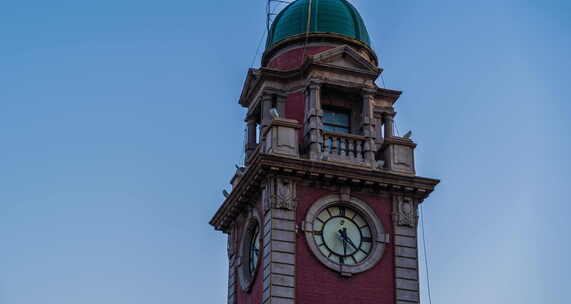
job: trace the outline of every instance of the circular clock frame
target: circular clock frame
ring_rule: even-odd
[[[369,270],[379,262],[383,256],[385,245],[385,237],[384,228],[381,221],[371,207],[366,202],[354,197],[350,197],[348,201],[340,199],[340,195],[330,195],[316,201],[310,208],[307,213],[305,221],[306,223],[305,235],[307,244],[314,255],[321,263],[332,270],[346,274],[357,274]],[[328,208],[342,206],[353,210],[364,219],[368,226],[372,235],[372,244],[368,255],[361,261],[355,264],[342,264],[332,261],[321,252],[314,238],[314,223],[321,212]]]
[[[249,292],[255,280],[261,262],[262,252],[262,229],[260,217],[255,210],[251,210],[247,216],[245,228],[242,234],[239,250],[240,250],[240,260],[238,272],[240,286],[244,291]],[[255,262],[250,261],[252,260],[251,251],[253,242],[258,242],[260,251]]]

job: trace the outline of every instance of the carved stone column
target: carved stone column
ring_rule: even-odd
[[[280,118],[286,118],[285,112],[286,114],[285,108],[287,100],[287,96],[282,94],[277,94],[276,97],[276,103],[275,107],[276,107],[280,115]]]
[[[309,158],[313,160],[320,160],[321,158],[323,139],[321,131],[322,129],[322,121],[323,113],[321,105],[321,84],[317,83],[310,83],[306,92],[305,122],[304,141],[304,145],[309,153]]]
[[[246,160],[248,160],[257,147],[257,125],[255,117],[251,116],[253,117],[248,117],[247,122],[247,141],[245,149],[246,153]]]
[[[286,177],[274,176],[270,176],[266,181],[262,196],[264,213],[263,235],[263,299],[262,304],[295,304],[295,256],[296,248],[295,244],[296,238],[295,218],[296,200],[296,182]]]
[[[374,104],[374,91],[364,90],[363,93],[362,107],[361,122],[361,127],[363,134],[366,138],[363,151],[364,153],[365,161],[369,164],[374,168],[375,166],[375,158],[376,148],[374,131],[373,126],[373,122],[374,118],[373,114]]]
[[[394,136],[394,119],[395,113],[383,113],[384,131],[385,134],[384,135],[385,138],[389,138]]]
[[[383,118],[384,126],[384,138],[386,144],[388,140],[394,136],[394,113],[383,113],[382,118]],[[393,155],[391,149],[385,145],[384,150],[385,168],[390,169],[391,169],[391,164],[393,164]]]
[[[418,200],[404,195],[395,195],[393,198],[393,223],[395,234],[394,238],[395,250],[395,273],[396,297],[397,303],[420,303],[419,286],[419,273],[418,260],[417,231],[418,215],[417,217],[418,204]]]
[[[275,94],[272,94],[268,92],[264,92],[264,93],[261,98],[262,98],[261,103],[261,134],[265,133],[266,129],[269,125],[271,123],[272,119],[270,112],[270,108],[274,107],[274,102],[276,98]]]

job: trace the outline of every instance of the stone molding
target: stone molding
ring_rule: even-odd
[[[250,199],[263,191],[267,176],[272,175],[288,176],[293,180],[301,180],[307,183],[320,182],[326,184],[331,183],[348,184],[354,187],[368,189],[375,192],[386,193],[405,194],[416,199],[419,203],[426,199],[440,181],[435,179],[399,174],[393,172],[377,171],[365,168],[322,161],[314,161],[296,158],[290,158],[269,154],[257,153],[253,157],[245,174],[213,217],[209,223],[217,229],[228,233],[232,223],[238,214],[250,205]]]

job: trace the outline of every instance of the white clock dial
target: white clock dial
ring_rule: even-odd
[[[355,265],[361,263],[370,255],[373,243],[373,240],[370,226],[362,215],[354,209],[343,205],[331,206],[320,211],[313,221],[313,237],[319,251],[329,260],[335,263],[347,265]]]

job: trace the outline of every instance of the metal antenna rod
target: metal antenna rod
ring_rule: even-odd
[[[274,19],[278,12],[286,6],[296,1],[294,0],[267,0],[266,5],[266,25],[268,33],[270,32],[270,28],[274,20]]]

